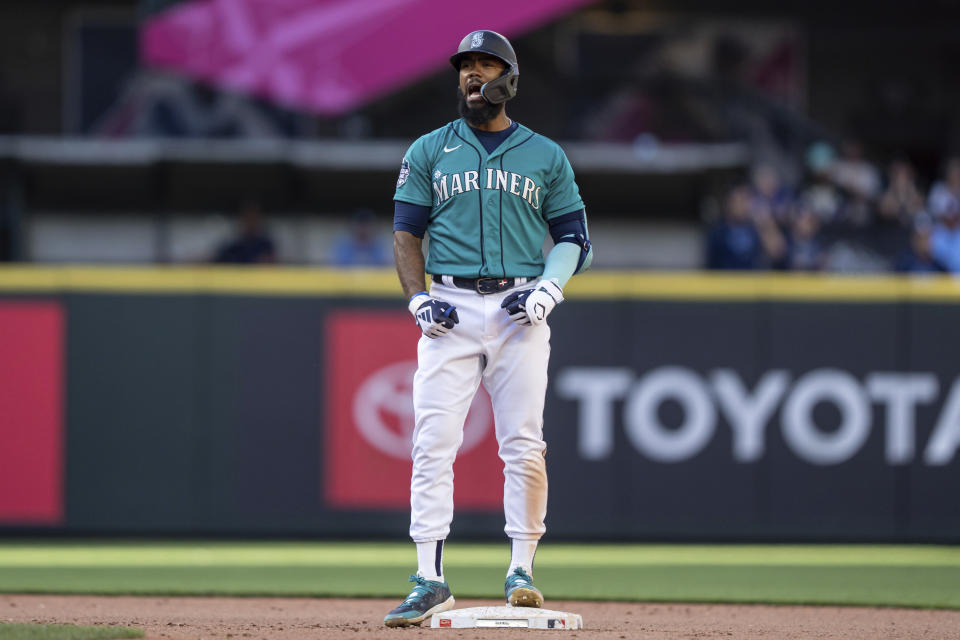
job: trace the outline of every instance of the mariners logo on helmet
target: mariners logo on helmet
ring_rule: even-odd
[[[472,35],[471,44],[471,48],[478,48],[482,46],[483,42],[483,33],[478,31]]]

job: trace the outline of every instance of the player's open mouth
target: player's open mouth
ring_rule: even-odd
[[[470,82],[467,86],[467,91],[466,93],[468,101],[474,101],[481,100],[482,96],[480,90],[482,85],[478,82]]]

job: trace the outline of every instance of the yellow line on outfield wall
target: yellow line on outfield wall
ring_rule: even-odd
[[[826,274],[747,273],[737,274],[697,272],[599,272],[577,276],[565,287],[565,295],[571,298],[603,298],[701,300],[726,300],[745,301],[758,299],[812,301],[823,300],[856,302],[889,301],[903,299],[934,301],[960,301],[960,279],[948,276],[916,277],[889,275],[867,275],[857,276]]]
[[[310,297],[322,296],[403,298],[397,277],[392,268],[346,270],[297,267],[178,267],[35,266],[0,266],[0,294],[117,293]],[[594,271],[574,277],[564,291],[568,299],[729,300],[733,301],[768,300],[879,302],[903,299],[926,301],[960,302],[960,278],[945,276],[916,277],[875,275],[855,276],[766,273],[725,274],[702,272]]]
[[[43,293],[71,292],[90,293],[209,294],[261,296],[309,296],[326,295],[349,296],[403,296],[394,270],[384,269],[362,269],[340,270],[279,267],[36,267],[0,267],[0,292]]]

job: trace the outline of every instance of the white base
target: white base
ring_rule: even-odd
[[[505,606],[477,607],[451,610],[432,615],[431,628],[520,628],[541,629],[574,630],[583,628],[582,617],[578,614],[537,608]]]

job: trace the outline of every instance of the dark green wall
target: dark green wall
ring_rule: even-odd
[[[945,465],[927,465],[922,456],[958,372],[960,305],[919,303],[618,301],[569,301],[552,316],[551,380],[545,417],[551,487],[548,529],[557,538],[960,541],[960,475],[956,458]],[[405,536],[408,520],[407,510],[335,510],[323,504],[325,382],[339,372],[325,370],[325,320],[330,311],[348,309],[387,310],[403,318],[395,299],[67,293],[59,296],[66,314],[65,523],[45,531],[68,534],[166,535]],[[733,459],[733,433],[719,409],[715,432],[696,454],[669,464],[646,456],[626,437],[626,396],[609,404],[614,450],[602,460],[585,459],[581,447],[580,403],[558,389],[557,380],[574,368],[630,371],[636,385],[645,375],[673,367],[698,376],[706,387],[717,369],[734,371],[749,392],[771,369],[787,372],[791,385],[766,424],[763,455],[749,463]],[[871,433],[853,456],[836,464],[813,464],[797,455],[782,435],[783,404],[798,379],[821,368],[845,372],[861,386],[875,372],[928,372],[939,381],[936,399],[916,407],[916,453],[908,463],[894,464],[885,458],[886,414],[881,404],[870,404]],[[461,537],[502,537],[502,513],[458,513],[454,528]],[[683,425],[682,407],[665,401],[656,414],[667,430]],[[812,413],[826,435],[837,427],[839,411],[825,402]],[[8,523],[2,531],[28,530]]]

